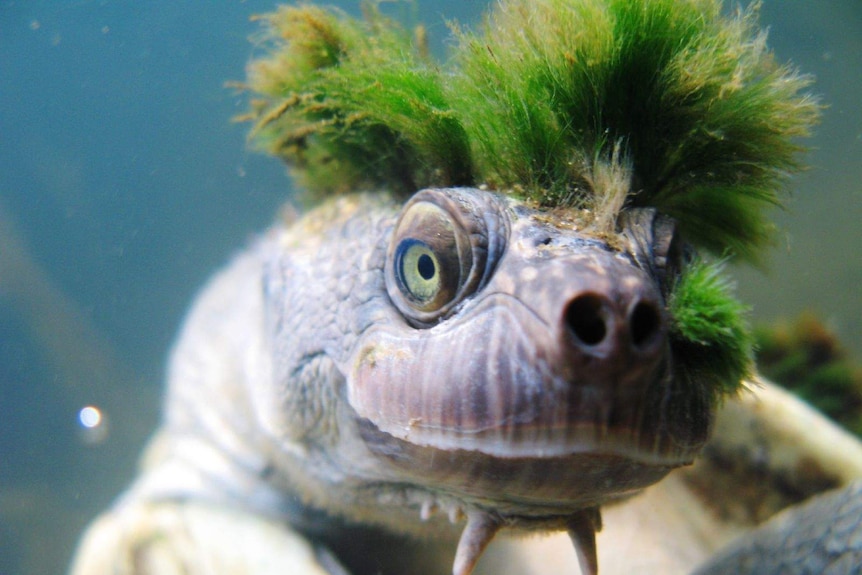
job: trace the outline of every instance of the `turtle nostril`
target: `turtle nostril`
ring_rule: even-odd
[[[653,304],[641,301],[636,304],[630,316],[630,328],[631,340],[635,347],[641,347],[647,345],[658,331],[661,323],[659,312]]]
[[[602,298],[594,294],[585,294],[577,297],[568,303],[565,313],[565,322],[577,340],[589,346],[596,345],[604,340],[608,329],[606,324],[604,307]]]

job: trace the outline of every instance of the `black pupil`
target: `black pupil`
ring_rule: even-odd
[[[435,274],[435,266],[431,256],[424,254],[418,258],[417,267],[417,271],[424,280],[430,280]]]

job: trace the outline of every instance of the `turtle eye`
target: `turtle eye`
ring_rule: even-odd
[[[475,292],[487,277],[488,233],[486,218],[496,218],[496,211],[480,203],[481,197],[464,190],[425,190],[415,195],[406,205],[395,227],[389,249],[386,266],[387,291],[400,312],[417,325],[430,324],[444,316],[466,297]]]
[[[680,275],[685,264],[691,253],[687,253],[686,247],[679,234],[676,221],[667,216],[660,215],[655,218],[653,225],[652,252],[658,279],[663,294],[667,296]]]
[[[454,300],[470,271],[473,261],[469,238],[445,210],[430,202],[418,202],[413,204],[404,212],[397,228],[394,243],[395,247],[393,264],[395,279],[399,290],[411,307],[421,312],[435,312]]]
[[[450,263],[447,258],[439,258],[431,247],[423,241],[411,238],[407,238],[401,241],[396,249],[395,258],[395,269],[399,286],[406,296],[412,300],[419,307],[423,307],[440,299],[448,299],[457,288],[457,283],[460,270],[450,268],[445,270],[441,269],[441,260]]]
[[[621,214],[619,224],[622,234],[630,239],[630,252],[642,268],[652,273],[657,280],[664,296],[668,296],[682,269],[691,256],[689,249],[681,238],[675,220],[669,216],[659,213],[655,208],[630,208]]]

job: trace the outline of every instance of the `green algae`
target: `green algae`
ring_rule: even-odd
[[[805,92],[811,79],[775,61],[756,22],[757,5],[725,16],[718,0],[505,0],[494,5],[479,32],[452,26],[456,45],[446,63],[432,62],[417,36],[381,14],[374,4],[365,4],[362,20],[312,5],[287,6],[264,18],[271,39],[269,52],[251,64],[247,87],[262,97],[252,102],[253,137],[259,147],[284,159],[311,197],[363,189],[387,188],[403,196],[430,186],[484,185],[547,207],[572,206],[610,212],[597,217],[611,223],[626,206],[653,206],[676,218],[687,240],[718,254],[732,253],[754,260],[773,234],[767,209],[781,203],[780,191],[787,175],[798,169],[799,137],[806,135],[820,113],[817,100]],[[615,173],[616,184],[606,185],[602,174]],[[625,196],[611,202],[602,196],[621,193]]]
[[[696,259],[682,272],[670,296],[668,304],[672,320],[670,341],[674,352],[675,370],[691,381],[704,385],[717,396],[726,393],[733,393],[739,390],[742,382],[753,374],[753,338],[748,321],[748,308],[734,297],[732,284],[722,272],[722,262],[706,262]]]
[[[283,7],[265,18],[275,39],[273,53],[250,66],[248,86],[266,98],[251,102],[255,141],[265,150],[286,160],[302,187],[316,195],[384,188],[406,196],[425,186],[469,185],[474,182],[467,135],[448,104],[439,69],[424,56],[424,49],[411,34],[370,6],[366,7],[366,20],[357,20],[337,11],[304,5]]]

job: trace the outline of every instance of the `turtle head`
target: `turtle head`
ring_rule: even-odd
[[[287,161],[310,196],[381,188],[406,202],[372,253],[363,256],[369,290],[358,303],[370,310],[347,359],[340,363],[347,417],[374,463],[361,473],[382,484],[415,486],[424,496],[465,509],[470,518],[459,547],[455,573],[465,574],[500,524],[568,529],[584,552],[586,571],[594,570],[594,534],[600,503],[630,494],[692,460],[708,436],[712,414],[721,397],[735,392],[750,369],[751,347],[743,310],[720,273],[721,261],[732,256],[755,261],[771,236],[767,208],[779,203],[785,175],[797,169],[798,141],[818,118],[819,105],[805,90],[811,79],[775,62],[756,23],[756,7],[726,15],[719,0],[504,0],[495,4],[480,33],[455,28],[457,48],[447,64],[434,64],[414,36],[369,6],[365,22],[309,5],[286,7],[268,18],[275,49],[250,67],[249,87],[263,97],[252,104],[255,142]]]
[[[390,303],[389,314],[361,335],[347,370],[346,395],[366,447],[393,481],[413,486],[429,495],[414,505],[455,506],[468,515],[461,562],[470,566],[479,555],[466,551],[501,526],[529,529],[566,529],[590,534],[577,540],[581,549],[589,549],[598,505],[628,496],[664,477],[672,468],[690,463],[707,439],[717,393],[707,385],[693,383],[684,363],[675,359],[676,328],[670,303],[686,263],[686,252],[672,220],[652,210],[636,208],[626,213],[612,235],[594,230],[594,219],[578,210],[541,211],[511,198],[480,189],[424,189],[406,203],[391,233],[385,260],[385,287]]]
[[[393,459],[436,485],[444,485],[457,469],[464,472],[457,489],[472,491],[479,500],[488,488],[515,506],[520,500],[553,509],[581,507],[615,495],[607,480],[597,483],[574,462],[582,456],[594,465],[602,456],[627,468],[620,495],[634,488],[630,465],[649,467],[644,481],[650,483],[673,467],[690,462],[704,442],[709,428],[711,396],[705,386],[679,385],[670,340],[672,320],[666,299],[679,275],[684,253],[671,221],[650,210],[633,214],[616,235],[600,239],[576,211],[541,212],[512,199],[473,188],[420,191],[406,204],[394,229],[386,257],[385,282],[395,318],[367,329],[357,347],[348,380],[349,404],[366,420],[370,442],[382,441],[381,453],[397,453]],[[550,474],[537,469],[524,474],[492,467],[501,460],[516,470],[527,462],[554,462],[558,472]],[[440,459],[418,452],[415,459],[405,454],[415,448],[445,451],[453,469],[438,467]],[[411,447],[391,450],[390,437]],[[425,470],[422,461],[438,463]]]

